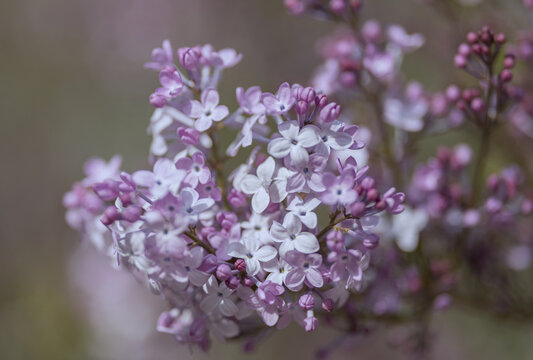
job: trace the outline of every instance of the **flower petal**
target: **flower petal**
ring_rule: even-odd
[[[264,187],[260,187],[257,191],[253,196],[252,201],[252,207],[255,212],[260,213],[261,213],[267,208],[270,201],[270,197],[266,190],[265,191]]]
[[[317,238],[312,234],[308,232],[303,232],[296,236],[296,238],[294,241],[294,245],[297,250],[305,254],[310,254],[318,251],[320,247]]]
[[[291,149],[291,142],[284,138],[277,138],[272,140],[271,140],[268,145],[268,153],[274,157],[277,158],[282,158],[288,155]]]

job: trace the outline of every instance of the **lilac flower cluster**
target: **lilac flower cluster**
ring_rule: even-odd
[[[168,40],[152,51],[152,60],[144,66],[159,73],[159,84],[148,99],[155,109],[147,129],[152,138],[149,152],[150,168],[129,173],[120,170],[120,156],[110,160],[92,159],[85,165],[85,177],[64,196],[68,223],[113,260],[114,265],[130,271],[169,304],[157,323],[157,329],[176,338],[179,342],[207,349],[212,339],[244,338],[249,349],[274,328],[281,329],[295,322],[309,332],[324,324],[341,330],[340,338],[319,352],[325,356],[351,335],[365,334],[377,324],[416,324],[409,336],[408,349],[419,354],[428,350],[430,314],[460,302],[504,316],[532,318],[533,295],[523,294],[516,274],[533,266],[531,166],[523,140],[533,137],[533,95],[524,88],[531,82],[516,63],[531,61],[531,39],[526,31],[508,46],[506,36],[487,27],[468,34],[448,63],[471,77],[469,85],[445,84],[440,91],[429,91],[402,71],[404,57],[425,45],[425,37],[396,25],[386,26],[375,20],[361,21],[363,2],[356,0],[285,0],[291,14],[306,14],[342,24],[333,34],[318,42],[322,62],[311,79],[312,87],[283,83],[274,92],[265,92],[258,86],[236,89],[237,108],[230,110],[217,91],[222,72],[238,64],[242,56],[233,49],[216,50],[210,45],[180,48],[175,52]],[[459,143],[450,146],[448,134],[465,134]],[[493,148],[505,140],[506,148],[495,156]],[[242,161],[236,168],[228,169],[235,158]]]
[[[93,159],[85,166],[86,177],[64,197],[69,224],[116,260],[116,264],[145,279],[151,290],[165,299],[170,308],[158,320],[158,330],[172,335],[180,342],[208,348],[211,336],[222,340],[275,327],[282,328],[294,321],[309,331],[315,330],[319,323],[316,312],[329,312],[344,305],[350,293],[359,291],[363,286],[371,250],[378,246],[379,238],[373,231],[381,211],[396,214],[403,210],[404,195],[393,188],[381,193],[376,180],[368,174],[368,166],[359,166],[354,156],[365,146],[357,137],[357,126],[339,119],[341,107],[313,88],[283,83],[275,93],[264,92],[258,87],[236,90],[239,108],[231,113],[225,105],[221,105],[217,86],[222,70],[237,64],[242,56],[231,49],[216,51],[209,45],[178,49],[177,56],[178,65],[173,64],[174,54],[169,42],[165,40],[161,48],[154,50],[147,68],[159,71],[160,85],[150,97],[150,102],[157,108],[150,122],[152,168],[128,173],[120,171],[120,160],[117,156],[108,162]],[[226,177],[224,163],[252,144],[256,145],[245,162]],[[217,131],[223,128],[236,129],[237,137],[224,154],[219,153]]]

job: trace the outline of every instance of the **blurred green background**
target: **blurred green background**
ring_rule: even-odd
[[[147,96],[158,85],[155,74],[142,68],[152,49],[167,37],[176,48],[211,42],[216,48],[233,47],[245,55],[239,66],[226,72],[221,91],[223,102],[235,105],[234,87],[255,85],[274,90],[283,81],[305,83],[320,60],[315,52],[316,40],[333,30],[332,24],[288,16],[280,0],[0,0],[0,198],[2,202],[0,229],[0,359],[177,359],[200,358],[234,359],[309,358],[315,349],[335,339],[337,333],[323,330],[310,335],[295,327],[275,334],[250,355],[244,355],[238,345],[218,345],[208,354],[193,353],[178,345],[168,336],[155,332],[155,320],[164,305],[127,275],[113,271],[103,256],[78,242],[76,233],[65,226],[61,195],[82,175],[81,166],[92,155],[108,158],[117,153],[124,154],[124,169],[129,170],[145,167],[150,139],[145,132],[152,109]],[[364,17],[402,24],[411,32],[424,32],[428,41],[424,49],[409,57],[405,65],[407,74],[433,90],[441,89],[456,77],[452,64],[454,51],[464,32],[487,22],[500,30],[527,27],[520,0],[485,1],[481,6],[462,9],[456,4],[444,12],[437,7],[445,0],[369,0]],[[435,316],[432,323],[435,334],[435,359],[533,359],[533,327],[488,317],[483,314],[458,308]],[[338,359],[401,359],[404,352],[389,345],[397,338],[396,329],[388,329],[369,336],[348,341],[333,356]]]

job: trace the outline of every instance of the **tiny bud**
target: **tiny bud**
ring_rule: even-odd
[[[470,55],[470,46],[468,44],[464,43],[462,43],[458,48],[458,53],[464,56],[466,56]]]
[[[502,33],[500,33],[496,35],[495,38],[496,43],[501,44],[505,43],[506,41],[506,36]]]
[[[312,102],[313,102],[316,96],[316,91],[311,87],[307,87],[302,89],[300,95],[300,99],[310,104]]]
[[[342,14],[346,8],[346,4],[345,4],[344,0],[330,0],[330,4],[329,5],[332,11],[333,12],[338,15]]]
[[[332,102],[324,107],[320,112],[319,118],[321,122],[322,122],[326,123],[336,121],[340,113],[340,106],[335,103]]]
[[[240,285],[240,280],[236,277],[231,277],[230,279],[226,281],[226,283],[227,287],[233,290],[237,289]]]
[[[295,109],[295,110],[298,115],[303,115],[307,113],[309,108],[308,104],[306,101],[300,100],[296,102]]]
[[[372,177],[368,176],[369,177],[365,177],[361,182],[361,187],[365,190],[367,191],[371,189],[375,188],[375,181]]]
[[[513,76],[512,72],[508,69],[505,69],[501,72],[500,77],[501,81],[505,82],[509,82],[512,80]]]
[[[381,28],[380,23],[374,20],[370,20],[364,23],[362,30],[362,34],[365,39],[371,42],[378,42],[381,37]]]
[[[104,212],[102,217],[101,220],[102,223],[107,226],[110,225],[121,218],[121,214],[115,206],[109,206]]]
[[[368,234],[363,241],[363,246],[364,246],[369,249],[375,249],[379,244],[379,238],[377,235],[373,234]]]
[[[506,69],[510,69],[514,68],[515,64],[515,56],[512,54],[507,54],[505,57],[503,64]]]
[[[333,300],[330,298],[325,298],[322,303],[322,307],[325,311],[330,312],[334,310],[335,304],[334,300]]]
[[[246,276],[244,277],[243,277],[241,282],[243,286],[250,287],[251,287],[255,284],[253,280],[250,277]]]
[[[472,48],[472,52],[474,52],[476,54],[480,54],[482,53],[481,46],[480,44],[474,44],[473,46],[472,44],[471,50]]]
[[[480,111],[484,109],[484,103],[482,99],[480,98],[474,98],[471,103],[471,108],[476,112],[482,112]]]
[[[480,40],[484,43],[488,45],[490,45],[492,42],[492,37],[490,33],[488,32],[483,32],[480,36]]]
[[[247,271],[246,270],[246,264],[244,260],[242,259],[237,259],[234,264],[235,269],[241,272]]]
[[[155,107],[157,108],[161,108],[165,106],[167,102],[167,99],[163,96],[159,94],[154,93],[150,95],[149,100],[150,104]]]
[[[178,57],[182,66],[186,69],[189,70],[193,70],[197,68],[199,64],[200,57],[201,55],[198,49],[194,48],[180,48],[178,51]]]
[[[318,109],[322,109],[324,107],[328,104],[328,100],[326,95],[322,94],[319,94],[315,99],[315,104]]]
[[[131,193],[120,193],[119,196],[119,198],[123,206],[128,206],[132,204],[132,198],[130,194]]]
[[[128,222],[134,222],[140,219],[141,215],[143,214],[143,210],[140,206],[132,205],[133,206],[129,206],[123,210],[122,215],[122,219]]]
[[[241,192],[235,189],[232,189],[230,193],[228,195],[228,201],[234,208],[238,208],[242,207],[246,205],[246,196]]]
[[[207,240],[209,237],[217,232],[216,229],[212,226],[207,226],[203,228],[202,228],[200,232],[200,235],[202,239]]]
[[[467,59],[462,55],[459,54],[455,56],[454,61],[454,65],[459,68],[463,68],[465,67],[467,63]]]
[[[446,90],[446,96],[449,101],[456,101],[459,99],[460,95],[460,89],[455,85],[450,85]]]
[[[313,317],[308,317],[304,319],[304,325],[305,331],[309,332],[312,331],[316,330],[316,329],[318,326],[318,320],[316,317],[312,316]]]
[[[350,210],[351,216],[352,214],[355,218],[356,217],[362,214],[364,211],[366,207],[365,203],[363,202],[356,202],[351,206]]]
[[[179,127],[177,130],[177,134],[180,139],[184,144],[189,145],[197,145],[199,142],[200,133],[195,129],[191,128]]]
[[[221,281],[225,281],[231,278],[232,275],[230,266],[226,264],[221,264],[217,267],[216,271],[216,275],[217,279]]]
[[[472,32],[469,32],[466,38],[468,42],[472,44],[478,41],[478,38],[476,34]]]
[[[307,310],[311,310],[314,308],[315,302],[313,296],[309,294],[304,294],[299,298],[299,302],[298,303],[301,308],[307,311]]]
[[[376,201],[379,197],[379,192],[375,189],[370,189],[367,193],[367,199],[370,201]]]

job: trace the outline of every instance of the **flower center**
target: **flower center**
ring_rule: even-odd
[[[296,236],[293,234],[292,234],[289,236],[291,240],[295,240]]]
[[[298,141],[294,139],[293,139],[290,141],[292,145],[297,145],[298,143]]]

